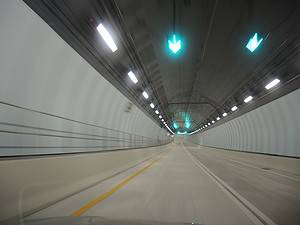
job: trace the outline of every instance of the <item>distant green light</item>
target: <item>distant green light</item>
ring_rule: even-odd
[[[262,37],[259,41],[258,39],[258,35],[256,32],[253,37],[249,39],[249,40],[246,46],[247,49],[252,52],[255,51],[256,48],[262,43],[263,39]]]
[[[181,42],[180,38],[178,41],[178,37],[177,39],[175,34],[173,34],[172,39],[171,41],[169,38],[168,42],[168,46],[171,51],[175,54],[181,49],[182,45],[181,46]]]
[[[187,131],[182,132],[178,131],[177,134],[182,135],[187,134]]]
[[[185,125],[186,128],[190,128],[191,124],[189,121],[185,121],[184,125]]]
[[[188,114],[186,113],[183,114],[184,124],[185,128],[189,129],[191,126],[190,118]]]
[[[180,128],[179,127],[179,125],[175,122],[173,122],[173,127],[176,129]]]

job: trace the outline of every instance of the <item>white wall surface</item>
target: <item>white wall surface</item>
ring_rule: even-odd
[[[0,100],[0,151],[0,155],[5,155],[85,151],[90,151],[154,145],[168,142],[166,132],[162,129],[140,110],[134,106],[131,112],[125,112],[129,100],[107,81],[61,38],[38,16],[23,2],[19,0],[2,0],[0,4]],[[28,108],[23,109],[15,106]]]
[[[227,122],[221,125],[210,129],[204,132],[193,135],[189,138],[192,142],[207,146],[229,149],[255,152],[300,157],[300,89],[296,90],[274,101],[260,107],[241,116]]]

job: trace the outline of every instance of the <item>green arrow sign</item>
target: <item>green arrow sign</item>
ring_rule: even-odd
[[[177,40],[178,38],[177,39],[175,33],[174,35],[173,33],[172,40],[168,40],[168,46],[171,51],[175,54],[181,49],[181,40]]]
[[[252,52],[255,51],[256,48],[260,45],[263,40],[263,38],[260,38],[258,41],[258,35],[256,32],[253,37],[249,39],[249,40],[246,46],[247,49]]]

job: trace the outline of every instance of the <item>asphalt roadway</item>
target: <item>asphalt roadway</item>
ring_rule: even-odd
[[[207,147],[181,143],[166,145],[168,151],[153,158],[110,179],[55,204],[30,216],[29,219],[70,216],[74,217],[83,216],[99,216],[109,219],[143,221],[178,222],[190,224],[194,223],[208,225],[218,225],[278,224],[287,225],[300,224],[300,159],[263,155],[223,150]]]

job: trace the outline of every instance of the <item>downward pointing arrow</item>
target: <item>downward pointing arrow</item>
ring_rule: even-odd
[[[262,37],[259,41],[258,39],[258,35],[256,32],[252,38],[250,38],[250,39],[246,46],[246,48],[252,52],[260,45],[263,40],[263,39]]]
[[[176,37],[174,33],[173,35],[173,42],[170,40],[168,40],[169,48],[171,50],[176,54],[181,48],[181,40],[176,41]]]

